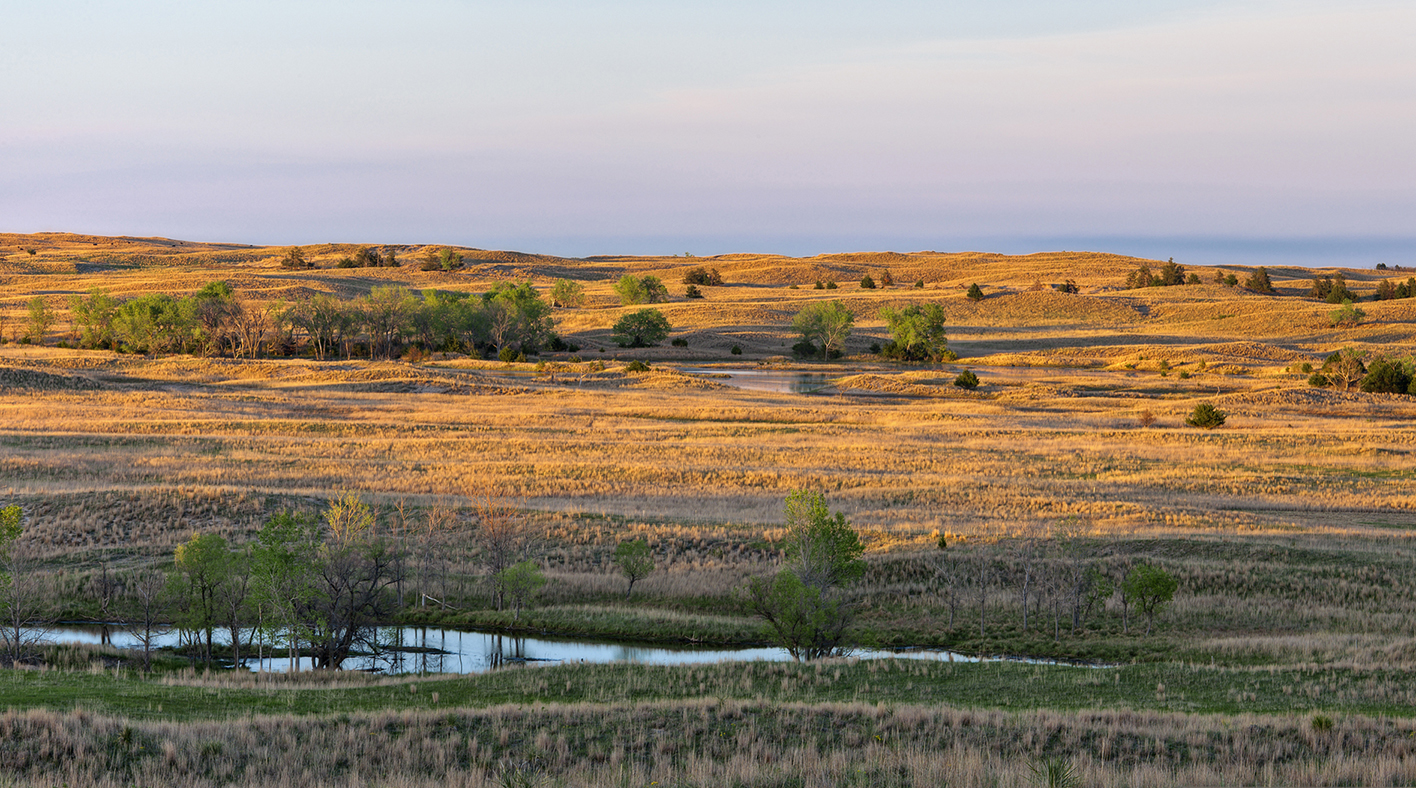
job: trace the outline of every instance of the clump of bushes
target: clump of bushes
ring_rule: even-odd
[[[684,285],[699,286],[723,286],[722,276],[716,268],[710,269],[700,266],[691,269],[684,274],[682,281]]]
[[[956,377],[953,383],[954,386],[970,390],[977,388],[981,384],[978,378],[971,370],[965,370]]]

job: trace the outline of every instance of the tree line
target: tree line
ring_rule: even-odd
[[[372,360],[395,358],[412,346],[427,352],[453,351],[511,359],[565,347],[554,331],[550,306],[531,283],[502,282],[479,296],[458,292],[427,290],[417,293],[398,286],[375,287],[364,297],[343,300],[324,294],[293,302],[260,302],[241,296],[225,282],[212,282],[187,298],[157,293],[120,301],[101,289],[70,297],[71,337],[79,347],[138,353],[185,353],[242,358],[312,354],[318,359],[366,357]],[[51,316],[32,333],[42,336],[52,322]]]

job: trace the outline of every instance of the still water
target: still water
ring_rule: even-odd
[[[826,374],[770,370],[750,370],[690,367],[681,370],[686,373],[711,377],[715,382],[741,389],[782,393],[795,393],[804,394],[815,393],[832,388],[831,376]]]
[[[403,673],[430,672],[479,673],[507,665],[534,664],[599,664],[617,662],[663,665],[710,663],[729,661],[787,661],[791,657],[782,649],[771,647],[749,648],[677,648],[579,640],[512,636],[500,633],[423,627],[393,627],[380,629],[376,651],[347,660],[345,669]],[[865,659],[892,657],[944,661],[978,662],[980,658],[946,651],[907,650],[857,650],[852,656]],[[51,630],[47,639],[61,643],[104,643],[103,627],[91,625],[65,625]],[[246,661],[251,670],[290,671],[292,662],[283,655],[272,656],[269,642],[263,648],[253,645],[248,649],[253,657],[261,649],[266,658]],[[109,627],[108,640],[118,648],[137,648],[138,640],[122,628]],[[173,646],[178,642],[176,633],[161,636],[160,646]],[[297,670],[311,670],[311,660],[307,657],[298,659]],[[216,640],[226,642],[218,633]]]

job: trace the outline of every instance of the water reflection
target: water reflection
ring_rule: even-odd
[[[540,663],[602,664],[616,662],[662,665],[700,664],[727,661],[787,661],[791,657],[780,648],[680,648],[509,635],[504,633],[469,631],[428,627],[384,627],[366,645],[366,652],[350,657],[344,664],[345,669],[398,673],[480,673],[503,667]],[[245,668],[256,671],[312,670],[312,658],[303,655],[292,661],[285,648],[257,639],[243,648]],[[852,655],[862,659],[891,658],[977,662],[980,658],[947,651],[923,650],[890,651],[882,650],[861,650]],[[49,641],[100,644],[104,639],[102,626],[70,625],[50,630]],[[139,640],[122,627],[111,627],[108,637],[114,647],[129,649],[141,648]],[[157,640],[158,647],[173,647],[180,641],[176,633],[166,633]]]
[[[810,394],[832,388],[830,375],[823,373],[815,373],[769,370],[750,370],[703,368],[683,368],[685,373],[709,376],[716,382],[741,389],[782,393]]]

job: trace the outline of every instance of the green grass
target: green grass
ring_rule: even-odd
[[[1395,717],[1416,717],[1416,675],[1400,670],[1225,668],[1172,663],[1093,668],[1019,663],[954,663],[901,659],[817,663],[726,663],[694,666],[574,665],[502,670],[469,677],[408,677],[372,686],[336,682],[329,685],[242,685],[236,677],[148,679],[109,672],[0,671],[0,702],[8,709],[84,710],[113,716],[180,721],[237,718],[250,715],[310,715],[558,703],[614,704],[711,698],[773,703],[860,703],[1014,710],[1070,710],[1109,709],[1218,714],[1341,714]]]

